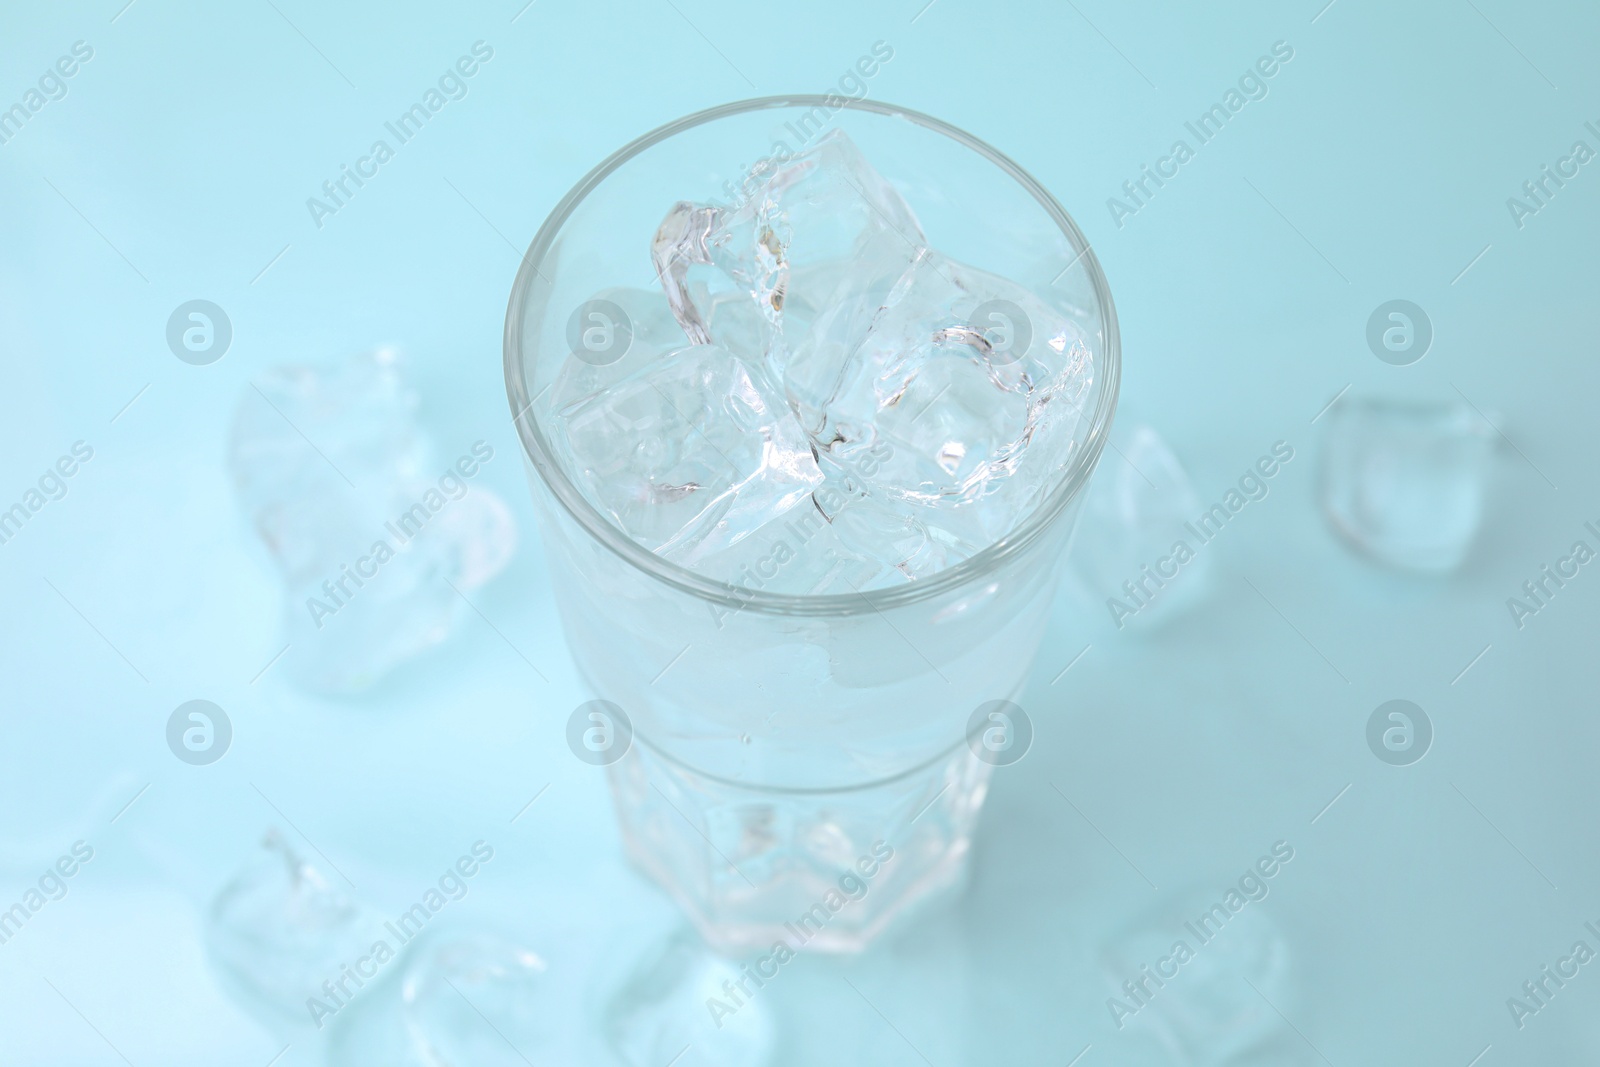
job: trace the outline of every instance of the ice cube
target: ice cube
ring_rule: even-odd
[[[649,366],[667,352],[690,345],[661,292],[622,287],[602,289],[573,312],[568,321],[568,353],[546,395],[538,398],[549,411],[569,408],[600,393]]]
[[[874,561],[882,567],[881,572],[875,572],[871,588],[878,588],[932,575],[958,563],[983,547],[966,540],[927,509],[908,505],[903,501],[885,500],[862,489],[850,496],[833,520],[833,528],[842,546],[856,558]],[[850,479],[836,479],[850,485]]]
[[[947,512],[930,521],[982,547],[1010,530],[1069,457],[1093,375],[1087,340],[1076,323],[1019,285],[925,250],[908,268],[863,329],[848,302],[823,312],[803,340],[795,343],[785,374],[785,387],[823,466],[856,475],[874,495]]]
[[[843,595],[888,587],[931,575],[965,559],[981,548],[930,520],[928,511],[873,497],[854,479],[834,473],[812,492],[810,499],[764,525],[735,547],[698,560],[696,570],[747,590],[800,595]]]
[[[516,529],[500,498],[469,481],[494,454],[485,441],[466,448],[453,464],[439,460],[415,420],[416,399],[393,352],[382,351],[356,357],[335,370],[280,366],[259,381],[243,397],[234,420],[229,459],[241,504],[281,572],[286,586],[283,670],[309,689],[342,694],[365,688],[405,660],[448,636],[463,607],[458,592],[481,585],[505,566],[514,550]]]
[[[1454,569],[1464,560],[1482,520],[1488,471],[1493,452],[1494,431],[1470,406],[1453,403],[1434,405],[1385,400],[1344,400],[1340,401],[1328,412],[1320,476],[1321,505],[1330,523],[1346,540],[1377,560],[1399,568],[1438,572]]]
[[[404,1026],[417,1060],[428,1067],[522,1065],[548,1052],[553,1032],[564,1023],[555,1016],[544,980],[546,965],[538,955],[522,945],[495,933],[457,934],[429,947],[408,969],[401,990]]]
[[[767,361],[776,370],[783,368],[792,339],[805,331],[816,314],[848,304],[856,318],[869,317],[925,243],[912,210],[887,181],[872,168],[843,131],[831,131],[810,148],[783,160],[766,161],[745,184],[746,195],[733,205],[699,205],[681,201],[670,210],[652,242],[652,256],[673,312],[692,342],[728,345],[745,357],[755,357],[708,321],[710,303],[731,291],[748,297],[758,314],[740,321],[741,344],[757,332]]]
[[[546,411],[561,432],[573,477],[593,505],[642,546],[740,587],[809,594],[877,588],[933,574],[963,560],[1014,530],[1073,458],[1094,373],[1088,329],[1080,318],[1023,287],[932,252],[910,206],[837,130],[802,152],[760,164],[730,204],[677,202],[654,234],[651,249],[665,304],[629,290],[609,290],[618,318],[662,324],[664,307],[692,346],[682,349],[671,329],[637,330],[627,354],[600,369],[572,364],[559,373]],[[796,541],[792,524],[814,522],[821,514],[827,526]]]
[[[1098,469],[1077,530],[1069,559],[1073,573],[1097,602],[1115,597],[1125,607],[1136,606],[1140,620],[1157,622],[1174,617],[1202,599],[1209,585],[1211,557],[1193,552],[1196,540],[1184,526],[1202,511],[1200,501],[1184,469],[1161,436],[1149,425],[1136,425],[1117,454],[1107,454]],[[1175,576],[1158,573],[1161,559],[1178,568]],[[1138,599],[1130,599],[1123,585],[1130,582],[1141,591]],[[1146,567],[1158,572],[1155,581],[1145,576]],[[1182,541],[1191,551],[1174,551]]]
[[[846,542],[834,521],[841,499],[836,489],[825,483],[812,492],[811,497],[758,528],[734,547],[700,558],[696,571],[744,590],[795,595],[825,595],[854,593],[883,584],[885,565]]]
[[[1165,1062],[1217,1067],[1238,1064],[1274,1064],[1290,1067],[1318,1062],[1317,1057],[1277,1012],[1295,1016],[1300,985],[1294,978],[1290,948],[1281,930],[1259,903],[1248,902],[1237,914],[1218,902],[1222,895],[1196,889],[1164,898],[1107,944],[1101,955],[1111,1012],[1127,1037],[1140,1044],[1156,1044],[1166,1052]]]
[[[368,954],[382,924],[370,911],[334,886],[324,874],[298,857],[278,831],[272,830],[262,842],[264,852],[221,891],[212,906],[204,937],[212,965],[219,971],[227,988],[248,1012],[279,1032],[309,1027],[312,1021],[306,1006],[307,998],[324,996],[323,982],[341,978],[343,967]]]
[[[778,1033],[771,1006],[758,996],[729,996],[728,988],[741,979],[740,967],[708,950],[697,934],[685,927],[645,951],[637,966],[619,982],[604,1004],[599,1024],[616,1062],[631,1065],[667,1064],[692,1047],[695,1063],[712,1067],[763,1067],[775,1057]]]
[[[728,548],[801,503],[822,480],[808,443],[780,393],[762,368],[713,345],[697,345],[662,354],[604,392],[558,412],[576,482],[594,504],[632,538],[666,558],[687,565]]]

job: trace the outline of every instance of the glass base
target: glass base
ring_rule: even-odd
[[[627,851],[634,864],[673,896],[710,946],[722,952],[801,950],[842,953],[860,951],[896,917],[918,902],[964,882],[966,854],[992,769],[960,744],[931,763],[887,780],[844,790],[765,790],[706,776],[669,759],[644,744],[636,744],[609,772]]]

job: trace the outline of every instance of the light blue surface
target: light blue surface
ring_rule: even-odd
[[[826,91],[877,40],[894,47],[870,94],[950,120],[1008,153],[1052,190],[1092,240],[1116,296],[1125,348],[1124,411],[1161,428],[1209,504],[1280,439],[1296,456],[1212,545],[1214,591],[1193,613],[1155,631],[1065,599],[1023,702],[1038,732],[1028,759],[996,774],[965,899],[919,919],[855,962],[801,960],[768,995],[785,1063],[1125,1063],[1139,1055],[1109,1014],[1101,947],[1127,921],[1187,885],[1217,894],[1279,839],[1296,849],[1261,907],[1285,934],[1297,993],[1286,1014],[1310,1063],[1562,1064],[1600,1061],[1600,973],[1587,966],[1519,1030],[1505,1003],[1600,921],[1593,699],[1600,578],[1585,568],[1519,630],[1505,602],[1600,522],[1593,314],[1600,176],[1591,162],[1519,229],[1506,201],[1600,125],[1599,14],[1581,4],[1469,2],[1120,6],[1108,3],[762,7],[706,0],[325,9],[294,0],[221,6],[115,1],[12,8],[0,22],[0,109],[82,40],[94,54],[0,151],[1,508],[82,439],[95,454],[0,552],[6,694],[0,706],[0,908],[81,837],[95,855],[0,951],[0,1063],[265,1064],[283,1048],[220,992],[199,946],[201,910],[270,824],[286,826],[383,912],[399,911],[479,838],[498,853],[455,913],[521,931],[547,958],[572,1047],[591,1031],[609,982],[673,925],[671,908],[622,862],[602,777],[563,746],[565,716],[581,700],[551,603],[499,370],[504,301],[522,250],[554,203],[590,166],[630,138],[689,111],[746,95]],[[276,362],[331,360],[384,342],[409,354],[443,455],[487,438],[497,454],[482,479],[515,506],[524,546],[452,642],[354,703],[308,699],[265,669],[280,648],[277,579],[239,515],[223,465],[227,427],[248,381]],[[1382,571],[1338,543],[1315,509],[1318,413],[1345,386],[1358,393],[1473,402],[1505,432],[1482,535],[1459,573],[1426,579]],[[320,229],[305,203],[480,39],[495,53],[441,112]],[[1294,57],[1121,228],[1106,204],[1280,40]],[[1413,766],[1386,766],[1366,748],[1367,717],[1389,699],[1414,700],[1434,723],[1432,750]],[[163,733],[172,709],[200,697],[232,716],[233,748],[209,768],[174,760]],[[1368,314],[1396,297],[1426,308],[1435,334],[1426,359],[1392,367],[1366,348]],[[226,308],[235,336],[219,363],[188,366],[165,346],[168,314],[196,297]]]

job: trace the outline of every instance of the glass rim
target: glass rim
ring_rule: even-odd
[[[1092,247],[1067,212],[1033,176],[999,150],[955,126],[916,110],[877,101],[818,94],[798,94],[749,98],[698,111],[655,128],[619,148],[589,171],[556,205],[537,232],[522,260],[509,297],[504,336],[504,368],[509,404],[525,456],[551,494],[587,534],[649,578],[735,612],[806,616],[856,616],[914,604],[978,581],[1037,540],[1084,488],[1106,445],[1120,380],[1120,335],[1109,287]],[[771,109],[821,106],[833,111],[850,109],[908,121],[949,138],[988,160],[1030,193],[1078,253],[1071,266],[1081,261],[1092,285],[1102,321],[1104,352],[1098,353],[1095,403],[1080,451],[1045,498],[1020,526],[961,562],[931,576],[892,587],[843,594],[805,595],[755,590],[711,578],[663,558],[634,541],[589,503],[566,475],[535,420],[524,374],[523,327],[535,281],[544,280],[540,270],[572,212],[613,172],[648,149],[680,133],[725,117]]]

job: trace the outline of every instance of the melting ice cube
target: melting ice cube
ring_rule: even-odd
[[[1374,558],[1394,566],[1423,571],[1445,571],[1457,567],[1465,557],[1481,523],[1488,470],[1493,452],[1494,430],[1465,404],[1426,405],[1393,401],[1345,399],[1329,410],[1322,457],[1320,493],[1323,510],[1333,526],[1345,539]]]
[[[1173,550],[1181,543],[1193,547],[1194,541],[1184,524],[1202,512],[1199,499],[1183,467],[1158,433],[1146,424],[1134,428],[1118,454],[1108,454],[1096,472],[1069,558],[1074,572],[1097,600],[1115,597],[1123,605],[1136,605],[1142,621],[1171,617],[1197,602],[1207,590],[1211,560],[1207,554]],[[1161,560],[1177,573],[1161,574]],[[1137,596],[1131,596],[1124,585],[1131,584]],[[1120,612],[1112,612],[1120,624]]]
[[[686,565],[738,543],[757,528],[806,500],[823,478],[795,418],[763,368],[714,345],[698,345],[656,355],[633,374],[600,393],[558,412],[577,482],[589,498],[628,535],[659,554]]]
[[[669,329],[603,372],[577,366],[558,375],[552,407],[578,480],[590,500],[635,540],[668,558],[736,584],[784,592],[845,592],[919,578],[951,566],[1014,530],[1073,457],[1094,375],[1089,337],[1080,321],[1023,286],[932,252],[910,206],[837,130],[803,152],[761,165],[732,204],[675,204],[651,242],[667,310],[693,347],[674,346]],[[662,306],[640,294],[612,289],[612,300],[639,309],[629,316],[661,324]]]
[[[530,949],[494,933],[474,933],[450,937],[430,948],[409,967],[401,991],[404,1026],[416,1059],[429,1067],[526,1065],[532,1056],[542,1058],[553,1030],[564,1022],[552,1015],[548,991],[543,987],[546,964]]]
[[[564,361],[546,394],[537,398],[548,410],[568,409],[601,393],[653,364],[666,352],[690,345],[661,292],[619,287],[599,291],[574,314],[581,316],[578,344]],[[584,348],[583,326],[607,331],[599,336],[607,343],[599,353]]]
[[[330,882],[327,876],[298,857],[275,829],[262,842],[265,854],[252,863],[216,896],[207,925],[206,940],[209,957],[243,1007],[278,1031],[311,1026],[307,998],[325,996],[323,982],[342,978],[342,969],[368,953],[382,926],[376,917]]]
[[[282,573],[286,585],[284,670],[310,689],[347,693],[367,687],[402,661],[447,637],[461,609],[459,590],[475,587],[503,569],[515,547],[515,530],[508,510],[497,496],[470,483],[495,453],[484,441],[464,446],[455,461],[441,460],[415,422],[416,396],[404,380],[397,355],[381,349],[329,370],[280,366],[258,381],[242,400],[234,421],[229,460],[240,501]]]
[[[847,496],[845,504],[834,517],[833,527],[840,542],[854,557],[875,562],[879,568],[874,572],[875,586],[882,586],[929,576],[958,563],[985,546],[963,538],[959,531],[949,528],[957,524],[939,522],[944,517],[899,501],[872,494],[863,488],[855,497]],[[836,483],[850,484],[848,479],[835,479]]]
[[[746,182],[747,196],[732,206],[675,204],[661,225],[652,244],[653,259],[671,307],[692,342],[734,344],[708,322],[709,304],[719,296],[733,291],[749,298],[758,314],[741,321],[741,334],[760,333],[763,353],[735,349],[748,358],[763,355],[777,372],[785,365],[788,344],[823,310],[849,304],[855,317],[867,319],[924,245],[923,233],[908,205],[841,131],[832,131],[811,147],[783,161],[768,162]]]
[[[1295,1015],[1300,984],[1294,979],[1289,943],[1261,905],[1247,900],[1236,914],[1219,901],[1223,895],[1196,890],[1165,898],[1108,943],[1101,954],[1110,1011],[1127,1041],[1158,1046],[1165,1054],[1161,1061],[1204,1067],[1226,1067],[1238,1064],[1271,1064],[1294,1067],[1320,1062],[1315,1054],[1277,1012]],[[1246,899],[1234,889],[1233,898]]]
[[[806,340],[795,344],[784,382],[822,461],[856,475],[870,488],[890,498],[933,507],[967,504],[1007,489],[1005,479],[1024,471],[1035,485],[1066,459],[1062,448],[1081,418],[1092,376],[1088,346],[1077,325],[1020,286],[925,250],[909,267],[860,334],[840,326],[838,308],[822,313]],[[987,531],[984,543],[1008,529],[1025,503],[1022,485],[985,508],[1000,528]]]
[[[739,967],[709,951],[694,932],[684,928],[644,953],[640,963],[621,983],[605,1005],[600,1024],[610,1047],[621,1063],[640,1066],[668,1062],[691,1047],[697,1063],[712,1067],[763,1067],[774,1058],[777,1034],[770,1006],[758,998],[730,998],[727,988],[741,977]]]

